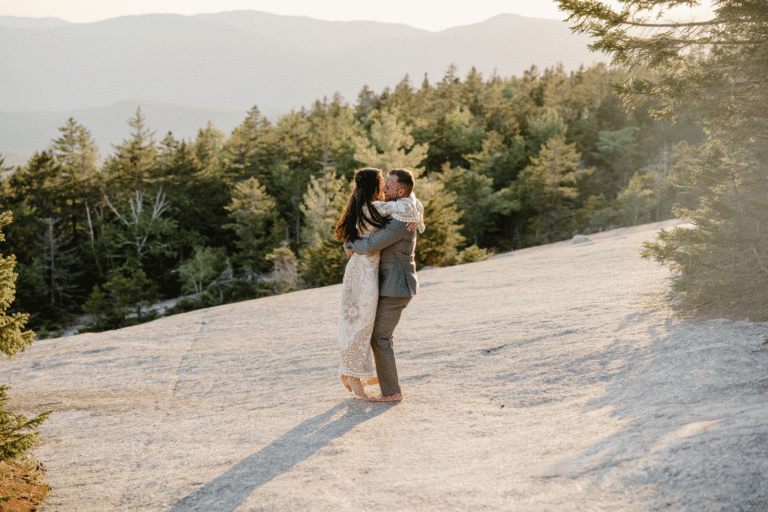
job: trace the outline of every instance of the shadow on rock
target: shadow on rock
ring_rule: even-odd
[[[611,375],[606,395],[592,401],[588,408],[612,407],[615,415],[632,421],[619,432],[595,444],[580,454],[548,468],[542,477],[590,478],[596,486],[648,491],[647,510],[722,511],[764,512],[768,509],[768,485],[765,478],[768,473],[768,425],[765,421],[766,400],[768,396],[768,352],[756,351],[768,333],[768,324],[751,324],[746,322],[698,321],[667,322],[628,317],[625,328],[636,322],[643,322],[652,341],[647,350],[621,350],[627,357],[619,370]],[[620,351],[618,346],[612,350],[614,357]]]
[[[238,507],[259,487],[287,472],[294,466],[312,456],[333,440],[341,437],[358,425],[381,414],[393,406],[389,404],[374,404],[351,400],[340,404],[317,416],[301,423],[261,450],[249,456],[220,476],[177,502],[167,512],[231,512]],[[346,412],[338,418],[333,418],[345,408]]]

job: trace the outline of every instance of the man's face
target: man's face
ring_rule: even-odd
[[[388,175],[385,181],[384,190],[385,199],[387,200],[398,199],[398,186],[399,184],[395,175]]]

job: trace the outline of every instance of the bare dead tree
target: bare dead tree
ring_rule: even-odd
[[[151,203],[149,210],[145,210],[145,196],[144,191],[135,191],[133,196],[129,196],[129,202],[130,212],[126,215],[121,214],[119,210],[113,206],[108,197],[104,196],[106,203],[119,220],[127,227],[132,238],[123,242],[123,245],[130,245],[135,247],[140,267],[141,261],[145,257],[146,245],[153,232],[154,225],[167,210],[170,204],[161,188],[155,198]],[[146,216],[141,215],[146,212],[149,213],[149,219],[144,223]],[[167,244],[161,244],[162,247]]]

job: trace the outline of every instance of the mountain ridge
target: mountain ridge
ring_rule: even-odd
[[[0,153],[5,159],[5,165],[14,167],[25,163],[34,152],[47,149],[60,134],[57,128],[65,126],[68,119],[73,118],[89,130],[103,158],[112,153],[112,146],[129,137],[130,129],[126,121],[133,116],[137,107],[141,107],[148,128],[155,132],[155,139],[160,140],[170,131],[177,140],[194,139],[199,129],[204,128],[209,121],[218,129],[228,135],[237,125],[241,124],[247,115],[247,111],[220,111],[193,108],[183,105],[134,99],[121,101],[110,105],[65,111],[7,113],[0,112]],[[272,119],[276,119],[278,112],[266,111],[265,115]]]
[[[63,19],[52,17],[44,17],[40,18],[32,17],[4,16],[0,16],[0,27],[5,28],[47,28],[66,25],[71,24]]]
[[[229,112],[245,112],[255,105],[273,117],[337,93],[352,103],[365,85],[376,92],[396,85],[406,74],[419,82],[425,75],[433,81],[441,79],[450,65],[455,65],[457,75],[464,76],[472,67],[485,76],[495,73],[502,76],[520,75],[534,64],[543,69],[562,63],[567,71],[605,59],[587,50],[587,37],[574,35],[563,22],[502,13],[478,23],[432,32],[399,24],[364,21],[337,22],[276,15],[255,11],[233,11],[187,16],[176,14],[150,14],[118,17],[87,24],[66,23],[46,28],[7,27],[0,31],[0,58],[6,71],[0,75],[0,134],[5,134],[0,146],[8,165],[18,165],[40,148],[41,133],[49,140],[61,125],[46,121],[36,125],[36,134],[30,134],[32,119],[59,119],[54,114],[93,108],[106,108],[134,97],[136,102],[164,103],[187,109],[186,118],[201,110],[219,113],[211,116],[227,118]],[[170,117],[157,123],[175,132],[186,130]],[[76,118],[96,134],[107,132]],[[119,119],[110,134],[124,126],[124,119]],[[111,141],[97,141],[106,148]]]
[[[440,76],[452,63],[464,74],[473,66],[482,73],[519,74],[534,64],[545,68],[561,62],[567,70],[601,59],[587,50],[588,38],[572,34],[566,25],[558,21],[509,15],[493,17],[480,23],[433,32],[374,22],[330,22],[274,15],[266,19],[278,27],[269,32],[263,26],[247,20],[236,26],[204,20],[234,19],[232,15],[187,16],[170,14],[150,14],[138,16],[125,16],[87,24],[70,24],[44,29],[10,28],[0,32],[0,55],[8,70],[0,80],[0,112],[67,110],[109,104],[129,98],[179,103],[196,107],[223,110],[248,108],[255,103],[267,108],[307,105],[319,97],[339,91],[345,98],[353,98],[365,84],[376,91],[394,84],[404,76]],[[375,27],[378,31],[330,31],[326,28],[340,26]],[[294,25],[295,31],[282,30],[272,19]],[[302,28],[298,23],[308,24],[312,30]]]

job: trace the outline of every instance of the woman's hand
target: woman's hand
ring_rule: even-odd
[[[354,252],[350,250],[345,247],[344,250],[345,254],[349,259]]]
[[[407,227],[408,231],[412,232],[416,230],[418,226],[418,222],[410,222],[412,223],[408,223]]]

